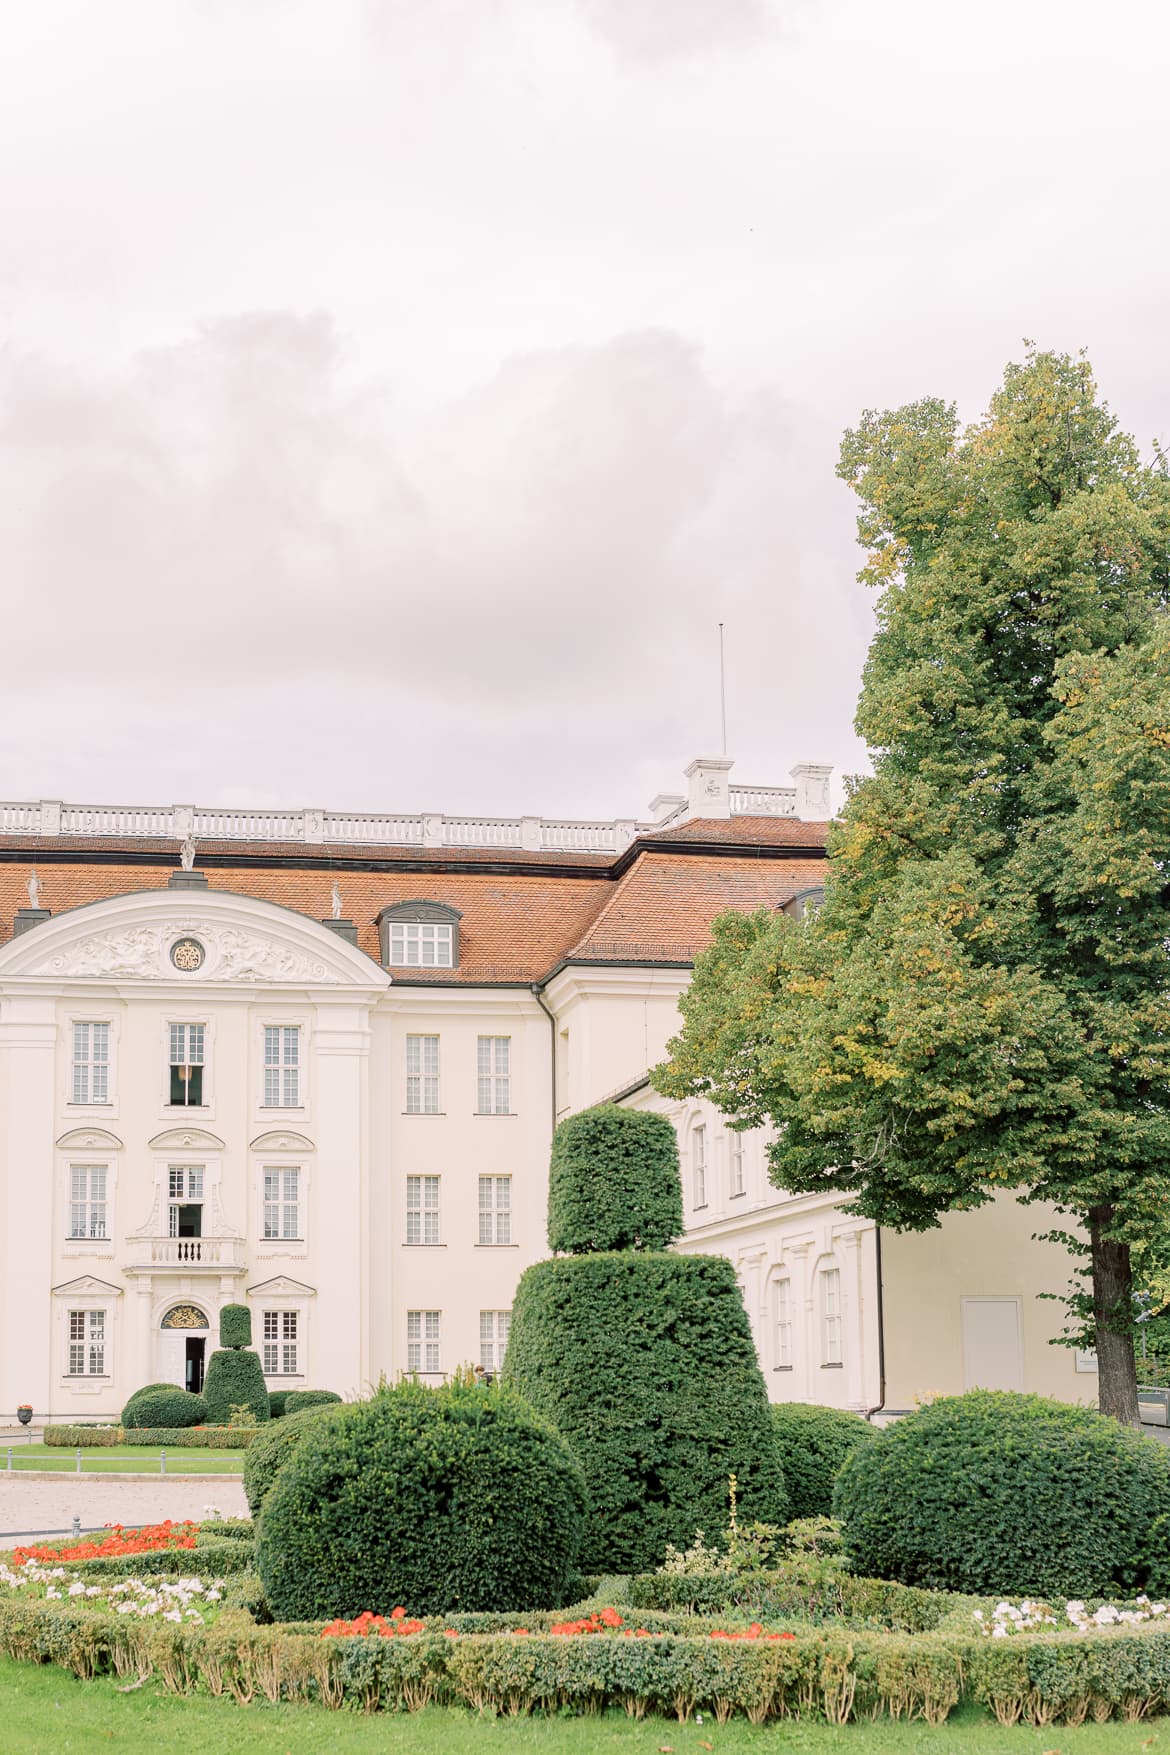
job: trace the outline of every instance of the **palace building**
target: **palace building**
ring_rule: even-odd
[[[767,1183],[764,1134],[733,1134],[707,1103],[667,1103],[646,1078],[680,1024],[677,1003],[715,915],[726,909],[800,908],[823,881],[829,768],[802,763],[787,787],[739,787],[725,758],[691,763],[687,792],[656,798],[645,822],[79,806],[52,801],[0,805],[0,1410],[25,1402],[50,1421],[114,1419],[133,1389],[155,1380],[199,1388],[223,1303],[247,1302],[269,1388],[317,1387],[353,1394],[404,1371],[436,1382],[460,1364],[501,1365],[518,1275],[545,1252],[546,1169],[555,1120],[605,1098],[660,1108],[679,1129],[688,1223],[680,1249],[722,1252],[735,1261],[772,1396],[894,1412],[920,1395],[980,1382],[1093,1400],[1092,1361],[1049,1346],[1060,1312],[1036,1294],[1064,1289],[1073,1264],[1057,1247],[1032,1241],[1045,1216],[1007,1200],[917,1237],[895,1237],[839,1210],[834,1197],[787,1196]]]

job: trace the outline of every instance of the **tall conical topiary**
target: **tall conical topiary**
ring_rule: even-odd
[[[220,1312],[220,1349],[213,1353],[208,1365],[202,1393],[207,1407],[207,1419],[210,1424],[225,1424],[230,1421],[233,1408],[249,1407],[258,1423],[270,1418],[269,1400],[261,1362],[257,1354],[250,1350],[251,1334],[251,1315],[247,1305],[228,1304]]]
[[[723,1257],[671,1255],[665,1248],[682,1230],[681,1186],[675,1132],[665,1118],[608,1105],[569,1118],[555,1132],[550,1178],[549,1243],[571,1253],[533,1265],[523,1275],[515,1297],[504,1375],[563,1434],[578,1455],[590,1494],[592,1512],[579,1565],[587,1572],[632,1572],[659,1565],[669,1544],[687,1547],[698,1529],[713,1542],[727,1522],[729,1475],[736,1474],[740,1517],[782,1523],[786,1510],[785,1486],[773,1439],[766,1391],[732,1264]]]

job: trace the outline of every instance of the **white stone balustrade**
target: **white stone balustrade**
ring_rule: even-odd
[[[173,1267],[177,1272],[210,1271],[219,1273],[240,1270],[244,1267],[244,1239],[228,1237],[167,1237],[131,1238],[127,1244],[128,1272],[138,1268],[151,1271]]]

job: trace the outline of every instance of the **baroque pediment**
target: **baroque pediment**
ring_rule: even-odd
[[[250,1142],[250,1150],[254,1152],[294,1151],[302,1154],[315,1151],[314,1143],[301,1133],[284,1129],[265,1131]]]
[[[84,1275],[52,1288],[52,1296],[113,1295],[122,1296],[122,1288],[88,1275]]]
[[[226,1149],[224,1141],[209,1131],[195,1127],[168,1129],[148,1141],[149,1149],[157,1151],[167,1151],[190,1148],[217,1153]]]
[[[82,1149],[106,1152],[121,1150],[124,1143],[112,1133],[99,1127],[83,1127],[69,1130],[57,1138],[56,1145],[58,1149],[70,1151]]]
[[[316,1296],[316,1289],[289,1277],[281,1275],[247,1288],[249,1296]]]

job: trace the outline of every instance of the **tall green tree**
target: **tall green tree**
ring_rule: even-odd
[[[743,1125],[776,1124],[771,1179],[789,1191],[840,1189],[861,1212],[894,1229],[926,1229],[945,1211],[975,1208],[1001,1190],[1057,1205],[1087,1243],[1102,1410],[1136,1422],[1131,1249],[1163,1243],[1170,1225],[1170,480],[1162,454],[1147,465],[1114,421],[1084,359],[1033,351],[1008,370],[984,420],[962,431],[954,407],[930,400],[864,418],[843,440],[839,472],[860,498],[859,536],[869,552],[860,579],[878,589],[877,629],[865,670],[856,725],[870,748],[874,775],[855,782],[831,838],[824,908],[798,922],[773,914],[722,917],[683,1002],[684,1027],[655,1081],[667,1095],[704,1094]]]

